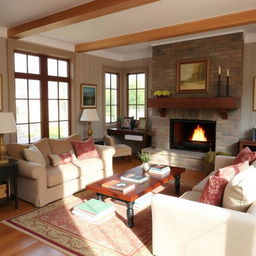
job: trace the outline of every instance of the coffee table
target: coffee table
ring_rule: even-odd
[[[140,166],[138,166],[120,174],[116,174],[93,183],[86,186],[86,189],[92,191],[96,192],[96,195],[99,200],[103,200],[103,197],[110,197],[116,200],[118,200],[126,203],[127,209],[127,223],[130,228],[133,227],[133,223],[134,211],[133,206],[135,200],[147,193],[171,180],[175,179],[175,192],[178,196],[180,187],[180,176],[185,170],[185,168],[177,167],[171,167],[171,171],[164,175],[145,173]],[[127,173],[131,173],[142,174],[149,176],[148,180],[142,183],[135,183],[135,189],[127,193],[123,193],[119,191],[114,190],[110,188],[103,187],[102,184],[108,181],[115,179],[120,179],[120,176]]]

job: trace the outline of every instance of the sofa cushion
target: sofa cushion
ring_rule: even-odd
[[[69,151],[65,153],[55,154],[49,154],[49,157],[52,165],[55,166],[62,164],[66,164],[77,160],[77,158],[76,157],[73,149],[69,150]]]
[[[69,150],[73,148],[71,142],[71,140],[80,140],[80,134],[76,133],[66,138],[62,139],[49,139],[48,141],[52,154],[59,154],[68,152]]]
[[[218,176],[224,178],[228,181],[230,181],[234,176],[240,172],[245,170],[248,169],[249,165],[249,161],[245,161],[243,162],[239,162],[238,164],[227,166],[223,168],[220,168],[216,174],[216,176]]]
[[[72,163],[75,165],[79,167],[80,168],[81,176],[87,176],[95,173],[99,171],[104,169],[104,165],[102,159],[100,158],[87,158],[89,159],[80,160]]]
[[[52,165],[47,166],[47,185],[48,187],[52,187],[77,178],[81,176],[81,172],[79,167],[72,163],[66,163],[68,164],[64,164],[53,167]]]
[[[52,153],[49,146],[48,139],[49,138],[44,138],[42,139],[37,142],[33,143],[39,150],[42,154],[45,160],[47,165],[51,164],[50,163],[50,161],[48,155]]]
[[[99,155],[96,149],[92,138],[91,137],[84,141],[71,141],[72,144],[74,148],[74,150],[78,159],[81,160],[89,158],[99,158]]]
[[[24,156],[26,160],[37,163],[42,164],[44,166],[46,166],[46,164],[45,160],[43,156],[39,150],[36,146],[32,144],[29,148],[25,148],[24,151]]]
[[[256,170],[254,167],[250,166],[248,169],[235,175],[232,180],[228,183],[224,192],[223,201],[223,207],[226,208],[234,210],[241,211],[245,212],[254,201],[256,201]]]
[[[207,182],[203,191],[200,198],[200,202],[213,205],[220,206],[221,206],[222,202],[222,199],[225,188],[228,182],[228,180],[222,177],[217,176],[213,175],[215,176],[211,176]]]
[[[201,193],[196,191],[188,191],[186,192],[179,197],[185,199],[198,202],[200,201]]]
[[[244,148],[239,152],[234,161],[233,164],[235,164],[246,161],[249,161],[249,163],[254,162],[252,161],[256,160],[256,152],[252,152],[249,147],[246,147]]]

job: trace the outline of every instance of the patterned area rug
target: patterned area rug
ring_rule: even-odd
[[[88,199],[96,195],[91,193],[82,192],[72,196],[55,202],[41,208],[36,209],[24,214],[2,221],[2,222],[47,244],[69,255],[79,255],[94,256],[98,255],[111,256],[143,256],[152,255],[151,240],[152,236],[151,211],[150,206],[140,211],[135,211],[134,226],[131,230],[126,224],[126,207],[115,203],[116,213],[114,217],[98,225],[90,223],[76,216],[72,215],[71,211],[72,207],[79,204],[84,199]],[[167,189],[162,188],[170,193],[170,185]],[[113,203],[109,198],[105,201]],[[157,192],[162,189],[159,187]]]

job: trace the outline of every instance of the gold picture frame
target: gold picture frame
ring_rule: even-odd
[[[208,90],[208,73],[209,66],[208,59],[199,59],[195,60],[191,60],[179,61],[177,63],[177,84],[176,89],[178,93],[206,93]]]
[[[137,129],[143,129],[143,130],[147,129],[147,125],[148,119],[146,118],[139,118],[138,125],[137,124]]]
[[[3,95],[2,80],[2,75],[0,75],[0,111],[3,111]]]
[[[256,111],[256,77],[254,77],[253,82],[253,99],[252,110],[255,111]]]
[[[96,108],[97,104],[97,87],[96,85],[88,84],[81,84],[81,89],[80,93],[81,95],[81,108]]]

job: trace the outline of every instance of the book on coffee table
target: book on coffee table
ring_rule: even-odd
[[[83,202],[78,205],[73,207],[71,212],[75,215],[83,218],[90,222],[95,223],[101,222],[107,218],[114,216],[115,210],[115,209],[114,205],[95,199],[90,199],[90,200]]]
[[[170,172],[170,170],[171,170],[169,166],[165,165],[152,165],[151,167],[150,165],[149,172],[151,173],[160,174],[164,174]]]
[[[147,176],[133,173],[128,173],[123,175],[119,178],[122,180],[133,182],[137,183],[141,183],[148,180],[148,177]]]
[[[104,187],[110,188],[124,193],[127,193],[134,189],[135,189],[135,184],[126,182],[125,181],[115,180],[112,180],[108,181],[102,184],[103,188]]]

